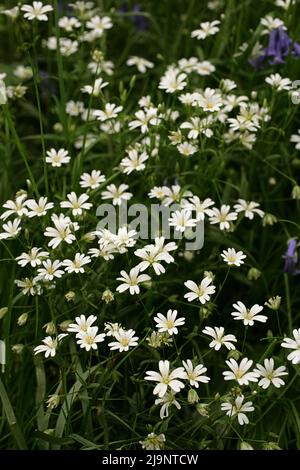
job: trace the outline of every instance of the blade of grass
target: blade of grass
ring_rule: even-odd
[[[16,442],[18,450],[26,450],[27,446],[22,432],[19,426],[13,409],[1,378],[0,379],[0,395],[4,411],[12,434]]]

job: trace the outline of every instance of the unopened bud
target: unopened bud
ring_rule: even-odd
[[[296,185],[295,185],[292,190],[292,199],[294,199],[299,200],[300,198],[300,186]]]
[[[201,403],[203,404],[198,403],[196,407],[197,411],[201,416],[205,417],[209,417],[209,405],[207,404]]]
[[[262,224],[264,227],[268,225],[275,225],[273,224],[277,223],[277,217],[272,214],[265,214],[264,218],[263,216]]]
[[[72,320],[66,320],[62,322],[59,325],[60,330],[64,332],[66,332],[69,326],[72,322]]]
[[[69,291],[69,292],[65,294],[65,297],[68,302],[76,300],[75,299],[76,295],[74,291]]]
[[[56,327],[54,323],[53,322],[49,322],[44,325],[43,324],[43,328],[45,328],[46,333],[49,335],[54,335],[56,332]]]
[[[241,353],[237,350],[235,349],[236,350],[231,350],[228,354],[228,359],[232,358],[237,361],[241,357]]]
[[[188,393],[188,403],[193,404],[197,403],[199,401],[199,397],[196,391],[197,390],[191,389],[190,389]]]
[[[8,310],[8,308],[6,307],[2,307],[0,310],[0,320],[5,316]]]
[[[247,275],[248,280],[252,281],[253,280],[257,280],[261,275],[261,271],[254,267],[251,267],[248,272]]]
[[[20,326],[22,326],[26,324],[28,317],[28,313],[24,313],[20,315],[17,320],[17,324]]]
[[[113,301],[114,300],[114,296],[113,292],[112,292],[108,289],[107,289],[103,292],[102,296],[102,300],[104,300],[107,304]]]
[[[254,449],[248,442],[244,441],[243,440],[240,444],[240,450],[254,450]]]
[[[12,349],[13,352],[19,355],[21,354],[24,348],[24,345],[22,344],[17,344],[13,345],[11,349]]]

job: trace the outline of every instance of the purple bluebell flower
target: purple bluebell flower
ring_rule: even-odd
[[[141,7],[139,4],[135,4],[133,7],[133,12],[137,13],[139,14],[132,15],[132,21],[134,24],[137,30],[143,32],[141,31],[146,31],[148,27],[148,23],[146,18],[138,13],[142,12],[141,11]]]
[[[300,55],[300,47],[299,43],[295,42],[294,41],[293,48],[293,52],[292,50],[293,55],[296,55],[294,56],[299,57]]]
[[[264,48],[261,54],[257,56],[249,58],[249,62],[253,68],[257,70],[263,65],[266,60],[268,60],[270,65],[285,64],[285,59],[291,51],[293,56],[300,57],[300,46],[297,42],[293,42],[286,32],[282,27],[271,30],[269,36],[268,46]]]
[[[292,41],[287,34],[281,27],[271,31],[269,35],[269,41],[268,46],[265,50],[266,57],[270,58],[269,63],[272,65],[277,64],[281,64],[285,63],[284,58],[288,55]]]
[[[288,247],[286,252],[284,256],[283,257],[285,260],[283,271],[286,273],[293,275],[296,275],[300,273],[298,262],[298,254],[296,250],[297,243],[297,239],[291,239],[288,244]]]

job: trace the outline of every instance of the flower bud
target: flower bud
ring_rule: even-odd
[[[76,295],[74,291],[69,291],[69,292],[65,294],[65,297],[68,302],[76,300],[75,299]]]
[[[49,335],[54,335],[56,332],[56,327],[54,323],[53,322],[49,322],[44,325],[43,324],[43,328],[45,328],[46,333]]]
[[[24,346],[23,344],[16,344],[14,345],[13,345],[11,349],[12,349],[13,352],[19,355],[22,353]]]
[[[240,450],[254,450],[254,449],[249,443],[245,441],[241,441],[240,444]]]
[[[231,350],[228,354],[228,359],[232,358],[237,361],[241,356],[242,355],[239,351],[235,349],[236,350]]]
[[[209,417],[209,406],[208,404],[200,403],[196,406],[197,411],[201,416],[205,417]]]
[[[106,303],[107,304],[113,301],[114,299],[114,294],[108,289],[107,289],[103,292],[102,297],[102,301],[103,299]]]
[[[261,271],[254,267],[251,267],[248,272],[247,275],[248,280],[253,281],[253,280],[257,280],[261,275]]]
[[[63,127],[61,123],[60,122],[56,122],[53,126],[53,128],[54,132],[58,133],[62,133],[63,131]]]
[[[191,389],[190,389],[188,393],[188,403],[193,404],[197,403],[199,401],[199,397],[196,391],[197,390]]]
[[[296,185],[295,185],[292,190],[292,199],[300,200],[298,199],[300,199],[300,186]]]
[[[72,320],[66,320],[62,322],[59,325],[60,330],[64,332],[66,332],[69,326],[72,322]]]
[[[2,307],[0,310],[0,320],[5,316],[8,310],[8,308],[6,307]]]
[[[272,214],[267,213],[267,214],[264,215],[262,222],[262,224],[264,227],[268,225],[275,225],[273,224],[277,223],[277,217]]]
[[[22,314],[18,317],[17,322],[17,324],[20,326],[24,326],[26,323],[28,318],[28,314],[27,312]]]

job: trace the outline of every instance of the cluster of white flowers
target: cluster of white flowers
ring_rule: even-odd
[[[135,331],[131,329],[127,330],[118,324],[108,323],[104,324],[106,332],[102,333],[98,333],[99,329],[98,326],[93,325],[97,319],[96,315],[85,316],[83,314],[75,318],[75,323],[69,323],[67,329],[68,333],[75,333],[76,343],[83,349],[87,351],[99,349],[97,343],[100,343],[104,341],[106,337],[112,337],[115,339],[108,344],[110,350],[117,350],[120,352],[128,351],[130,347],[134,347],[138,345],[137,341],[139,338],[135,335]],[[35,354],[44,353],[46,358],[50,356],[53,357],[56,355],[56,350],[61,340],[69,334],[59,334],[56,339],[49,336],[43,340],[43,344],[35,348]]]
[[[44,175],[52,179],[53,190],[31,181],[2,205],[0,240],[6,247],[10,240],[18,239],[15,260],[21,276],[14,281],[21,294],[28,296],[47,296],[54,289],[63,289],[63,302],[71,302],[77,293],[64,291],[68,281],[75,291],[78,281],[82,292],[91,283],[97,292],[105,288],[100,301],[108,303],[114,300],[131,304],[133,298],[138,306],[147,310],[146,327],[138,322],[135,331],[112,321],[103,324],[103,331],[99,330],[100,315],[95,314],[98,308],[88,296],[83,301],[95,309],[91,315],[80,314],[57,335],[57,327],[34,348],[35,355],[41,353],[52,359],[68,340],[76,342],[80,349],[98,354],[98,344],[108,340],[109,351],[126,352],[135,347],[152,351],[168,346],[155,370],[146,370],[144,380],[154,382],[155,405],[160,405],[160,419],[169,417],[171,408],[180,410],[184,403],[195,404],[199,399],[198,392],[219,373],[209,375],[205,354],[219,355],[223,368],[218,379],[235,384],[219,400],[218,413],[236,419],[241,426],[250,422],[247,413],[255,411],[255,395],[271,387],[283,387],[287,369],[273,352],[258,359],[245,357],[250,354],[244,347],[247,332],[258,329],[271,322],[271,315],[263,314],[266,306],[273,312],[280,308],[281,297],[246,299],[239,291],[230,293],[232,307],[220,309],[218,321],[214,316],[221,291],[228,275],[240,275],[246,287],[251,282],[244,272],[246,267],[259,276],[258,267],[250,251],[231,235],[244,226],[256,230],[276,222],[276,216],[264,213],[259,202],[250,199],[247,188],[240,189],[230,181],[231,192],[209,194],[205,187],[189,182],[189,163],[194,173],[200,172],[198,162],[218,153],[208,146],[216,139],[225,149],[240,148],[245,153],[253,148],[266,124],[271,120],[272,103],[255,91],[246,97],[232,78],[215,79],[216,62],[193,56],[183,57],[161,69],[155,60],[133,55],[121,57],[128,73],[137,72],[137,81],[148,74],[154,77],[158,94],[140,96],[129,107],[127,99],[134,86],[134,79],[125,91],[123,81],[119,85],[119,96],[114,92],[115,64],[103,53],[106,36],[114,25],[114,10],[107,16],[92,2],[75,1],[72,5],[72,15],[59,17],[57,31],[42,41],[43,50],[55,51],[69,66],[86,47],[89,57],[85,72],[74,93],[70,93],[59,112],[65,115],[67,123],[57,122],[54,126],[55,135],[60,137],[43,150]],[[117,212],[127,205],[131,207],[140,196],[137,186],[140,177],[144,203],[159,202],[163,208],[170,209],[166,222],[172,233],[170,237],[159,231],[147,242],[141,241],[137,230],[124,222],[113,231],[98,225],[95,213],[100,200],[110,203]],[[182,240],[203,224],[217,243],[207,259],[207,272],[200,267],[177,278],[174,272],[198,254],[182,250]],[[13,19],[20,15],[22,22],[48,22],[53,6],[35,0],[31,5],[24,4],[1,12]],[[24,98],[35,72],[31,66],[19,65],[13,70],[14,80],[21,81],[16,85],[10,84],[6,74],[0,74],[8,100]],[[294,365],[300,364],[300,330],[290,326],[292,338],[285,332],[273,341],[288,351],[287,360]],[[201,22],[198,28],[188,33],[197,45],[209,43],[222,27],[223,17],[217,20]],[[292,81],[275,72],[263,79],[267,96],[292,91]],[[207,352],[201,357],[198,346],[189,354],[175,344],[180,335],[189,342],[194,336],[202,341]],[[163,433],[150,432],[140,443],[144,449],[162,449],[166,439]],[[277,28],[287,29],[281,19],[267,15],[260,23],[262,36]],[[201,325],[185,337],[192,311],[200,312]],[[166,152],[172,155],[170,175],[167,179],[161,170]],[[157,309],[155,300],[164,288],[165,281],[170,291]],[[300,129],[288,138],[300,151]],[[291,0],[276,0],[276,6],[288,11]],[[142,303],[150,291],[153,305]],[[202,413],[208,413],[209,404],[203,403]],[[218,270],[227,273],[221,282]],[[65,137],[66,129],[71,135],[71,143]],[[187,390],[187,399],[179,395]],[[171,280],[164,276],[172,272]],[[214,84],[208,81],[213,74]]]

